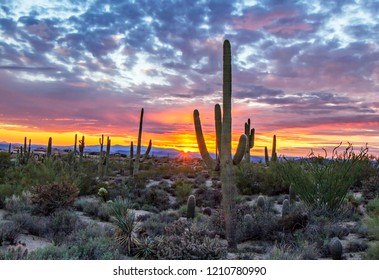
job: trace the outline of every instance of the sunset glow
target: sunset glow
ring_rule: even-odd
[[[256,132],[255,145],[251,155],[262,155],[265,145],[270,149],[273,135],[277,134],[278,154],[306,156],[311,149],[321,152],[321,147],[331,148],[342,142],[351,142],[358,149],[368,143],[370,153],[379,156],[379,103],[377,99],[379,88],[378,2],[374,1],[195,1],[89,1],[5,0],[0,5],[0,142],[21,143],[26,135],[35,144],[46,145],[49,137],[53,137],[53,145],[73,145],[75,134],[86,136],[86,145],[97,145],[101,134],[112,137],[112,145],[128,145],[137,138],[140,108],[145,108],[142,142],[145,146],[151,138],[155,147],[177,149],[185,153],[198,151],[193,122],[193,110],[198,108],[209,152],[215,152],[214,105],[222,102],[222,44],[224,39],[229,39],[232,46],[233,76],[233,151],[249,117]]]

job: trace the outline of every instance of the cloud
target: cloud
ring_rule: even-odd
[[[150,119],[152,126],[145,124],[151,133],[163,134],[192,128],[187,116],[176,123],[175,118],[198,107],[204,111],[213,111],[214,103],[221,102],[222,76],[222,41],[227,37],[232,43],[233,67],[233,94],[238,122],[258,113],[257,127],[263,131],[279,129],[287,126],[292,128],[321,127],[326,131],[336,123],[343,127],[342,133],[348,133],[348,126],[362,128],[365,123],[376,124],[375,114],[379,109],[375,102],[379,86],[379,62],[377,1],[327,1],[255,1],[252,5],[245,1],[184,1],[115,1],[49,1],[44,5],[14,0],[0,6],[0,50],[1,112],[0,121],[45,129],[94,131],[104,129],[118,133],[128,125],[134,126],[140,108],[144,107],[160,120]],[[213,118],[206,114],[203,127],[213,129]],[[163,120],[167,111],[170,124]]]

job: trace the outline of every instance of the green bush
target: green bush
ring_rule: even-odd
[[[181,204],[185,202],[190,194],[191,194],[193,186],[192,182],[191,182],[187,180],[178,180],[180,181],[176,181],[172,186],[175,190],[175,194],[177,198],[179,203]]]
[[[20,185],[2,184],[0,184],[0,208],[4,208],[5,207],[6,199],[11,197],[14,195],[19,195],[22,193],[23,189]]]
[[[247,163],[243,161],[236,168],[236,181],[238,190],[240,194],[245,195],[249,195],[256,194],[261,192],[260,187],[260,182],[262,179],[260,176],[260,169],[261,167],[257,165],[258,164]]]
[[[333,158],[330,159],[321,157],[311,157],[307,159],[299,160],[286,160],[281,164],[278,165],[278,170],[288,185],[291,185],[300,198],[311,208],[316,209],[323,209],[330,213],[334,213],[340,208],[344,201],[350,187],[352,187],[357,180],[361,166],[360,162],[366,158],[368,150],[364,149],[357,155],[352,151],[350,144],[342,154],[337,154],[336,149],[333,153]]]

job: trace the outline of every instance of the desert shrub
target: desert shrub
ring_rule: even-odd
[[[261,193],[267,195],[276,195],[284,193],[288,193],[289,189],[289,183],[284,180],[279,171],[283,163],[280,161],[274,161],[270,163],[268,167],[262,166],[260,168],[260,174],[261,172],[260,179],[261,177],[260,187]]]
[[[175,190],[175,194],[177,198],[179,203],[181,204],[185,202],[190,194],[191,194],[193,186],[193,183],[187,180],[177,180],[172,186]]]
[[[58,184],[46,185],[42,185],[31,188],[32,198],[31,196],[32,203],[36,206],[36,210],[46,215],[51,213],[58,209],[63,208],[67,208],[68,206],[72,206],[79,192],[77,188],[66,182],[62,182]]]
[[[169,259],[196,260],[222,259],[226,257],[227,251],[227,246],[220,241],[217,237],[213,238],[209,237],[208,232],[204,229],[199,228],[196,223],[192,223],[182,219],[180,219],[166,227],[166,235],[161,238],[160,241],[157,252],[159,259]]]
[[[176,221],[179,217],[178,213],[173,211],[164,211],[160,213],[155,215],[150,216],[147,220],[144,221],[141,227],[141,230],[146,233],[149,237],[153,237],[157,236],[162,235],[165,233],[165,228],[168,224],[173,222]]]
[[[13,194],[11,197],[7,197],[5,200],[5,209],[13,213],[23,212],[27,211],[28,212],[32,211],[31,198],[31,193],[28,191],[23,191],[21,194],[17,195]]]
[[[12,245],[16,244],[16,240],[19,235],[21,230],[19,225],[17,223],[9,221],[10,222],[4,222],[0,224],[0,244],[1,246],[2,242],[8,242]]]
[[[28,257],[28,249],[24,246],[20,244],[18,244],[14,246],[9,246],[5,252],[0,251],[0,260],[26,260]]]
[[[236,168],[236,181],[238,190],[240,194],[245,195],[249,195],[256,194],[261,192],[260,187],[260,181],[262,181],[260,169],[264,167],[259,166],[256,164],[241,162]]]
[[[12,163],[10,159],[10,154],[6,152],[0,152],[0,183],[2,183],[4,178],[4,176],[6,172],[12,165]]]
[[[98,215],[99,210],[101,203],[98,199],[80,197],[74,202],[73,206],[79,211],[81,211],[89,215],[94,217]]]
[[[61,244],[67,236],[68,235],[78,228],[79,222],[79,220],[77,216],[74,212],[66,210],[58,210],[60,211],[56,211],[50,216],[49,229],[51,236],[51,238],[54,242],[54,244]]]
[[[26,212],[20,212],[12,215],[12,220],[18,224],[22,230],[26,231],[30,234],[42,237],[47,237],[49,232],[49,229],[50,217],[40,216],[36,216]]]
[[[32,186],[39,185],[51,184],[56,183],[62,180],[69,180],[70,176],[69,171],[69,166],[60,159],[50,159],[43,162],[30,162],[25,165],[15,167],[10,170],[10,172],[7,172],[6,180],[13,184],[17,184],[24,188],[28,188]]]
[[[199,207],[207,207],[216,208],[220,207],[222,199],[222,192],[218,189],[211,188],[203,186],[195,190],[194,194],[196,198],[196,205]]]
[[[147,191],[145,199],[145,203],[155,207],[160,211],[163,211],[168,209],[170,205],[169,204],[169,197],[168,193],[158,188],[151,188],[147,190]]]
[[[109,221],[110,219],[109,209],[107,203],[103,203],[99,206],[98,210],[97,215],[98,216],[100,220],[105,221]]]
[[[90,229],[89,233],[86,227],[85,228],[75,232],[71,235],[72,241],[58,246],[52,245],[42,248],[30,253],[29,259],[36,260],[115,260],[123,258],[120,252],[120,249],[116,242],[110,238],[105,236],[93,236]]]
[[[85,195],[92,195],[97,194],[98,190],[97,182],[96,179],[96,175],[92,173],[87,173],[79,172],[76,176],[73,182],[73,183],[79,190],[79,194],[80,196]]]
[[[68,245],[68,251],[70,259],[85,260],[116,260],[122,258],[121,253],[121,249],[115,240],[110,237],[104,236],[94,236],[90,229],[89,232],[86,228],[75,232],[72,237],[72,241]]]
[[[7,198],[12,197],[12,195],[19,195],[22,193],[23,189],[23,187],[19,185],[5,184],[0,184],[0,208],[4,208],[5,206],[6,197]]]
[[[71,259],[68,250],[70,249],[66,246],[62,246],[50,245],[45,247],[37,249],[29,254],[29,255],[28,259],[33,260],[67,260]]]
[[[368,260],[379,260],[379,243],[377,240],[376,242],[372,242],[367,250],[364,255],[364,258]]]
[[[298,196],[311,208],[325,209],[328,213],[334,213],[340,208],[344,201],[350,187],[352,187],[357,178],[359,170],[359,162],[365,158],[367,153],[367,149],[363,149],[359,154],[355,154],[352,149],[352,146],[348,146],[342,154],[338,154],[335,148],[332,159],[313,156],[307,159],[298,161],[292,160],[287,160],[278,166],[278,170],[286,182],[293,187]]]
[[[372,176],[362,181],[362,186],[361,190],[363,195],[365,198],[370,200],[375,198],[378,195],[379,191],[379,177],[377,174],[376,176]]]

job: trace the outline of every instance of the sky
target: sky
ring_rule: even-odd
[[[87,144],[98,144],[99,134],[111,136],[112,144],[128,145],[137,138],[140,110],[144,107],[143,145],[152,139],[154,146],[195,152],[197,148],[193,122],[193,110],[198,108],[210,151],[214,150],[214,105],[222,102],[222,44],[225,39],[230,40],[232,48],[233,82],[233,138],[235,146],[248,118],[256,131],[254,155],[263,155],[264,146],[271,148],[272,136],[277,135],[278,155],[307,155],[312,147],[316,151],[350,141],[357,149],[367,143],[372,154],[379,155],[379,103],[376,98],[379,86],[379,1],[317,1],[223,0],[181,1],[67,0],[0,0],[0,141],[21,143],[26,135],[33,143],[46,144],[51,135],[55,145],[73,145],[75,133],[86,136]]]

